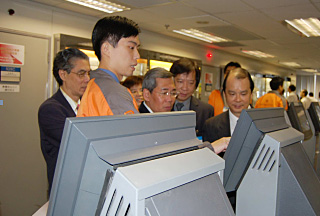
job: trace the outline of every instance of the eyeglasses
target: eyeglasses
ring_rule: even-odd
[[[156,92],[162,97],[169,96],[170,95],[172,97],[177,97],[179,93],[175,91],[170,91],[172,92]]]
[[[91,71],[84,71],[82,72],[69,72],[75,74],[81,79],[82,79],[87,75],[89,78],[90,76]]]

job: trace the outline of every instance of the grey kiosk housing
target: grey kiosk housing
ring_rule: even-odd
[[[154,114],[144,114],[121,116],[89,117],[85,118],[69,118],[66,122],[59,154],[47,215],[63,216],[80,215],[158,215],[212,215],[212,211],[217,215],[234,215],[233,211],[221,182],[224,166],[224,160],[207,148],[198,149],[198,145],[203,143],[196,138],[195,127],[196,117],[194,111]]]
[[[283,108],[266,108],[262,109],[255,109],[243,110],[237,124],[224,157],[226,162],[223,183],[227,192],[236,191],[236,216],[266,216],[277,215],[281,216],[304,215],[320,215],[320,182],[301,143],[302,143],[304,135],[300,132],[286,124]]]
[[[308,111],[304,109],[303,104],[300,102],[291,102],[289,105],[288,111],[287,111],[292,127],[304,134],[304,138],[302,144],[302,145],[306,152],[308,156],[311,163],[313,163],[315,158],[316,140],[315,133],[315,129],[314,127]]]

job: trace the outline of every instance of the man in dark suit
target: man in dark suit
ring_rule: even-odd
[[[196,112],[196,132],[197,136],[202,136],[202,129],[205,122],[209,118],[214,116],[214,108],[210,105],[206,103],[201,101],[192,95],[198,86],[201,76],[201,72],[199,68],[195,62],[189,59],[183,58],[182,59],[175,61],[171,67],[170,71],[173,75],[176,88],[179,93],[175,102],[173,109],[175,111],[181,111],[192,110]]]
[[[229,110],[207,120],[204,125],[203,132],[203,141],[215,142],[220,139],[231,136],[236,126],[237,121],[240,116],[242,110],[250,107],[250,103],[252,98],[252,93],[254,88],[254,84],[250,74],[245,70],[241,68],[235,68],[230,71],[226,76],[223,83],[223,90],[224,94]],[[236,197],[236,192],[227,193],[228,197],[233,208],[235,211]],[[224,153],[226,149],[225,149],[219,153],[219,156],[223,157]]]
[[[170,112],[175,101],[176,95],[177,97],[177,92],[173,80],[173,76],[170,72],[163,68],[157,67],[159,68],[154,68],[150,70],[145,74],[142,85],[143,96],[144,100],[141,104],[139,108],[139,112],[142,113],[167,112]]]
[[[250,107],[250,103],[252,98],[252,92],[254,88],[254,84],[250,74],[245,70],[241,68],[237,68],[230,71],[225,78],[223,84],[223,90],[229,110],[224,112],[217,116],[211,118],[206,121],[203,128],[203,141],[213,142],[223,137],[230,137],[234,131],[237,121],[240,116],[242,110]]]
[[[79,50],[77,49],[70,48],[61,51],[57,54],[54,60],[53,71],[54,76],[59,85],[59,90],[51,97],[44,102],[40,107],[38,113],[38,120],[40,132],[41,144],[41,149],[47,165],[47,175],[49,186],[49,195],[51,188],[61,140],[66,117],[75,117],[77,112],[77,108],[80,102],[80,99],[84,92],[89,81],[90,67],[88,56]]]

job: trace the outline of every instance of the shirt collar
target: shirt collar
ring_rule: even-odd
[[[153,112],[149,106],[144,102],[146,101],[141,102],[143,103],[146,108],[147,108],[150,113],[154,113]]]
[[[120,82],[117,76],[115,76],[117,75],[112,72],[106,69],[100,68],[98,68],[98,69],[103,71],[107,73],[108,74],[113,77],[113,79],[119,83],[120,83]]]
[[[230,109],[229,108],[229,113],[230,129],[230,134],[232,135],[236,126],[237,122],[239,118],[232,113]]]
[[[72,109],[75,113],[76,115],[77,113],[77,107],[79,103],[80,105],[80,98],[76,103],[69,95],[68,97],[67,92],[66,94],[60,86],[60,90],[67,101],[71,107]]]

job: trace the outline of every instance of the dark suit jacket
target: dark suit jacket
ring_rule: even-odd
[[[230,128],[229,111],[226,111],[218,115],[207,120],[204,125],[203,132],[203,141],[209,141],[210,143],[215,141],[223,137],[230,137],[231,135]],[[227,195],[234,210],[235,210],[236,198],[236,192],[232,191],[233,192],[228,192]],[[220,155],[218,156],[222,157],[224,156],[224,152],[222,152],[218,154]]]
[[[203,136],[203,127],[205,123],[206,120],[214,116],[214,108],[210,105],[192,96],[191,98],[190,105],[190,110],[192,110],[196,112],[196,132],[197,136]]]
[[[149,111],[145,106],[143,101],[140,105],[139,110],[140,113],[151,113]]]
[[[47,174],[49,185],[49,193],[51,189],[57,159],[65,121],[67,117],[75,117],[75,113],[59,89],[53,96],[45,101],[40,107],[38,113],[38,120],[40,131],[41,145],[41,149],[47,164]]]
[[[226,111],[218,115],[207,120],[204,125],[203,130],[203,141],[206,141],[213,142],[223,137],[230,137],[231,135],[230,130],[229,111]]]

